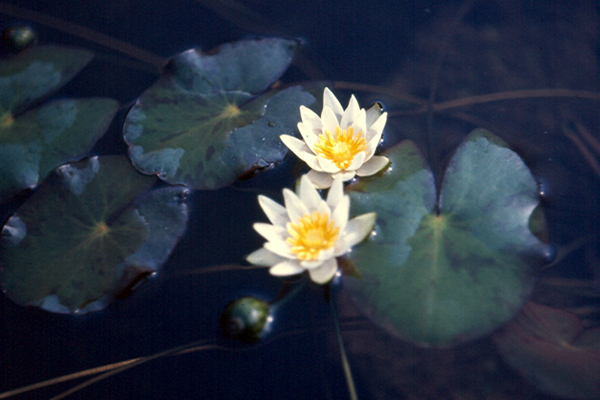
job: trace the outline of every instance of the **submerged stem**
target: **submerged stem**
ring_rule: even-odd
[[[337,312],[335,306],[334,301],[329,301],[330,308],[334,324],[335,333],[341,357],[344,373],[345,376],[349,394],[351,400],[358,400],[358,398],[349,362],[346,353],[341,332],[339,321],[337,316]]]

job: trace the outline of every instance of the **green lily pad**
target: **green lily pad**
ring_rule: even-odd
[[[0,184],[0,200],[7,198],[27,188],[33,188],[52,170],[63,163],[79,159],[89,152],[96,142],[104,133],[110,124],[119,104],[115,100],[103,98],[91,98],[89,99],[67,99],[54,101],[20,115],[7,124],[0,125]]]
[[[60,166],[8,220],[2,230],[0,258],[0,282],[8,297],[19,304],[39,306],[50,311],[59,312],[82,313],[103,308],[141,276],[155,270],[164,262],[182,234],[187,220],[187,208],[183,202],[187,189],[182,187],[161,189],[144,194],[156,182],[156,178],[142,175],[136,172],[125,157],[119,156],[91,157],[78,163]]]
[[[493,336],[495,342],[503,359],[533,384],[545,392],[554,396],[582,399],[600,399],[600,327],[585,329],[579,317],[569,312],[529,302],[525,306],[515,319]]]
[[[30,49],[7,61],[0,63],[0,177],[0,201],[8,198],[22,190],[35,187],[52,170],[63,163],[79,159],[88,153],[100,136],[106,131],[119,105],[114,99],[96,98],[80,100],[67,99],[54,101],[29,111],[24,111],[26,107],[66,83],[90,61],[92,54],[87,51],[54,46],[44,46]]]
[[[59,88],[72,79],[92,58],[93,54],[86,50],[57,46],[40,46],[29,49],[6,61],[0,62],[0,120],[4,121],[6,117],[22,111],[27,107],[44,96]]]
[[[141,96],[128,114],[124,126],[124,138],[130,147],[130,156],[135,167],[145,174],[156,174],[165,181],[174,184],[184,184],[194,189],[217,189],[228,185],[251,170],[267,166],[283,159],[288,150],[279,139],[280,134],[293,134],[300,119],[299,106],[313,104],[316,98],[300,86],[270,91],[256,98],[256,94],[264,90],[286,70],[292,60],[297,44],[294,40],[272,39],[242,41],[221,46],[214,55],[205,55],[194,49],[176,56],[169,63],[164,76]]]
[[[447,346],[487,334],[506,322],[520,309],[531,290],[537,266],[545,262],[550,249],[529,230],[530,215],[539,203],[538,185],[523,161],[498,138],[485,130],[475,130],[458,148],[447,168],[438,200],[433,176],[418,148],[410,141],[404,141],[386,154],[392,162],[391,168],[380,176],[364,179],[354,186],[351,194],[353,215],[373,211],[377,214],[376,232],[368,241],[356,247],[350,255],[363,279],[345,279],[346,286],[356,303],[377,323],[398,337],[423,345]]]

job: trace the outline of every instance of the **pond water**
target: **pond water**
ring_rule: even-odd
[[[494,132],[521,156],[540,185],[541,204],[547,220],[549,242],[556,248],[556,260],[535,272],[536,284],[528,300],[576,315],[588,331],[600,326],[600,85],[600,4],[588,1],[428,1],[392,2],[312,0],[308,1],[113,0],[76,2],[0,0],[0,28],[25,23],[37,30],[39,43],[75,46],[94,51],[95,58],[83,71],[50,98],[103,96],[117,99],[121,106],[106,134],[96,143],[92,155],[126,154],[127,147],[122,138],[123,120],[136,99],[159,78],[162,65],[172,56],[195,46],[207,51],[227,42],[266,37],[298,38],[302,45],[280,82],[325,81],[345,106],[353,92],[363,108],[379,100],[389,114],[382,146],[386,150],[404,139],[412,139],[424,153],[438,183],[454,151],[468,133],[479,126]],[[291,154],[283,162],[255,176],[219,190],[191,191],[188,197],[189,213],[188,229],[159,273],[128,297],[117,301],[106,309],[82,316],[63,315],[18,305],[0,295],[0,392],[94,367],[149,355],[202,339],[217,348],[164,357],[127,370],[73,394],[70,398],[101,399],[105,398],[350,399],[332,313],[338,318],[359,399],[507,399],[600,398],[600,334],[585,345],[586,359],[569,359],[569,369],[547,372],[545,368],[571,356],[542,349],[550,357],[519,362],[500,352],[503,336],[499,330],[448,348],[425,348],[392,336],[371,321],[353,304],[343,283],[331,287],[336,310],[326,303],[324,289],[311,283],[275,314],[271,333],[256,345],[223,339],[218,320],[227,303],[246,294],[273,301],[281,287],[281,280],[260,268],[244,270],[236,266],[263,243],[251,224],[265,219],[256,199],[260,193],[282,202],[281,189],[292,186],[299,173],[297,159]],[[83,381],[79,379],[15,396],[20,399],[51,398]],[[3,223],[29,195],[23,194],[0,208]],[[563,376],[560,386],[544,383],[547,376]],[[582,371],[593,374],[581,384]]]

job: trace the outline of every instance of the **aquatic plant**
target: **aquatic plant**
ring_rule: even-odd
[[[318,313],[317,304],[328,303],[350,397],[358,397],[350,367],[358,372],[361,395],[380,397],[379,389],[402,397],[423,386],[410,380],[432,375],[422,372],[427,361],[440,378],[428,381],[429,398],[441,393],[458,397],[467,384],[459,379],[471,369],[455,367],[463,360],[444,362],[447,356],[470,348],[474,354],[493,341],[499,350],[474,362],[484,374],[478,395],[503,392],[494,383],[505,366],[497,356],[547,394],[595,398],[595,374],[580,373],[597,369],[597,311],[573,303],[582,287],[591,289],[586,298],[593,299],[598,270],[590,267],[584,283],[568,278],[548,282],[553,273],[564,272],[570,249],[588,248],[597,238],[582,237],[567,246],[568,236],[561,238],[556,262],[544,267],[554,256],[544,215],[548,211],[552,242],[575,223],[572,218],[559,221],[565,202],[558,206],[547,195],[549,186],[560,184],[542,173],[551,146],[535,134],[513,135],[502,113],[509,109],[527,129],[517,128],[518,133],[547,129],[565,138],[563,145],[582,159],[572,172],[575,181],[583,170],[599,171],[593,118],[583,120],[564,108],[557,114],[570,121],[556,130],[540,121],[542,112],[528,114],[517,99],[536,99],[536,106],[549,99],[575,99],[580,107],[595,106],[600,96],[573,83],[555,87],[503,86],[493,79],[519,74],[500,74],[499,60],[511,60],[487,49],[502,48],[489,43],[468,68],[456,64],[456,52],[446,52],[452,36],[440,47],[438,33],[417,38],[423,49],[433,48],[434,58],[385,87],[342,81],[316,81],[287,85],[291,75],[283,75],[291,63],[309,77],[319,76],[317,68],[306,65],[311,48],[299,50],[300,41],[274,38],[241,41],[222,45],[211,53],[193,49],[172,57],[153,86],[135,93],[135,104],[124,119],[123,135],[132,164],[145,174],[156,175],[165,182],[148,191],[157,179],[136,173],[125,157],[101,156],[66,165],[90,151],[84,150],[40,173],[39,182],[57,165],[62,164],[35,191],[18,192],[38,185],[34,179],[16,189],[16,203],[8,203],[0,256],[3,288],[17,302],[65,312],[80,313],[107,306],[112,299],[126,297],[172,255],[163,276],[190,262],[199,268],[176,271],[156,295],[157,281],[129,300],[120,302],[103,313],[65,323],[100,327],[92,338],[118,328],[118,338],[129,337],[120,330],[136,324],[153,327],[136,343],[106,347],[102,356],[123,361],[88,370],[85,363],[65,362],[82,371],[36,385],[40,387],[83,376],[99,375],[56,396],[60,399],[89,385],[158,358],[198,351],[233,352],[230,369],[245,351],[267,361],[272,344],[298,338],[297,332],[305,332],[308,318],[295,315],[305,309]],[[209,318],[235,295],[222,287],[243,287],[249,290],[278,283],[262,270],[238,265],[206,267],[207,260],[183,255],[182,249],[206,249],[225,242],[232,250],[226,262],[236,261],[240,251],[254,248],[251,230],[256,196],[236,193],[235,206],[227,208],[226,190],[213,194],[201,190],[233,187],[265,193],[265,180],[278,192],[307,170],[290,155],[279,135],[305,136],[309,124],[316,138],[322,135],[321,151],[342,138],[372,159],[382,163],[368,172],[359,168],[345,191],[351,200],[350,214],[377,213],[374,232],[359,244],[327,270],[326,278],[339,267],[344,273],[341,294],[336,289],[337,281],[320,286],[284,279],[279,295],[244,297],[228,306],[220,319],[225,336],[255,343],[246,348],[218,339],[205,339],[143,357],[130,358],[139,343],[157,343],[140,351],[147,354],[173,345],[159,340],[167,325],[170,336],[189,320],[193,337],[214,335],[195,322],[198,314]],[[131,66],[136,72],[160,69],[166,60],[97,35],[98,42],[122,50],[147,64]],[[357,99],[373,100],[372,94],[385,98],[386,115],[378,101],[365,111],[365,124],[345,125],[343,108],[332,91],[341,99],[351,90],[348,116],[361,120]],[[231,1],[205,5],[246,25],[275,27],[250,10],[245,18],[236,18],[239,4]],[[458,41],[493,40],[495,34],[456,30],[473,4],[465,1],[450,26]],[[294,321],[287,332],[277,331],[277,315],[301,301],[310,303],[314,292],[327,300],[294,309]],[[53,328],[65,320],[6,304],[8,322],[27,313]],[[321,167],[318,154],[298,139],[288,139],[299,158]],[[229,382],[228,376],[220,376],[218,366],[186,380]],[[325,133],[316,113],[329,107],[337,121]],[[364,150],[356,133],[367,131],[371,122],[375,127],[371,147]],[[177,311],[163,307],[160,296],[181,298]],[[239,271],[208,283],[195,274],[221,273]],[[387,114],[385,152],[375,155],[383,127]],[[91,39],[95,36],[68,24],[53,25]],[[351,297],[361,314],[337,320],[352,308],[344,298]],[[187,225],[189,198],[193,229],[176,248]],[[494,67],[477,81],[477,66],[488,61]],[[21,157],[16,151],[6,165],[12,174]],[[112,274],[125,266],[132,268],[124,281]],[[13,109],[3,122],[8,126],[22,114]],[[30,17],[50,26],[56,21],[29,13]],[[334,182],[330,174],[323,174],[322,188]],[[231,394],[226,383],[211,391]],[[1,12],[23,11],[8,5],[0,5]],[[50,112],[46,123],[65,119]],[[568,287],[560,301],[548,300]],[[276,360],[284,376],[285,356]],[[409,343],[446,350],[422,350]],[[290,391],[306,394],[292,381]],[[103,154],[103,141],[91,154]],[[377,336],[382,328],[395,338]],[[0,399],[17,394],[18,390],[0,394]],[[18,360],[18,353],[11,351],[6,359]],[[384,348],[382,357],[374,356],[377,347]],[[325,86],[331,91],[319,104]],[[387,373],[375,367],[382,359]],[[515,346],[515,338],[531,338]],[[118,320],[122,311],[131,321]],[[546,354],[554,361],[548,369]],[[65,348],[53,343],[49,350]],[[126,388],[139,393],[146,388]],[[577,204],[580,193],[568,204]]]

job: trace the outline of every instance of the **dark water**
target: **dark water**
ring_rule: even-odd
[[[557,245],[559,261],[541,273],[535,301],[580,312],[589,326],[600,325],[599,267],[600,211],[600,153],[583,140],[590,157],[564,132],[567,127],[582,126],[598,139],[600,126],[597,97],[516,95],[514,91],[554,88],[598,93],[600,89],[600,5],[590,1],[484,1],[455,2],[289,1],[271,2],[123,0],[81,1],[0,1],[0,28],[19,22],[30,23],[39,32],[40,42],[78,46],[96,51],[96,60],[55,96],[105,96],[118,99],[123,106],[106,136],[95,147],[94,154],[124,153],[120,130],[128,106],[159,77],[157,66],[128,55],[122,44],[102,45],[103,34],[148,51],[159,61],[194,46],[208,50],[228,41],[267,36],[299,38],[304,42],[299,58],[282,79],[283,83],[320,79],[376,85],[379,90],[336,90],[344,104],[353,91],[362,105],[379,99],[391,115],[385,133],[385,147],[410,137],[426,152],[439,177],[452,150],[476,126],[486,127],[502,137],[521,155],[541,183],[551,242]],[[187,232],[160,273],[132,296],[90,316],[70,317],[17,306],[3,296],[0,300],[0,391],[113,362],[151,354],[199,339],[225,346],[229,350],[210,350],[160,359],[120,374],[76,394],[71,398],[94,399],[218,398],[223,399],[342,399],[348,396],[330,312],[320,287],[310,286],[278,313],[271,336],[263,344],[248,346],[223,340],[218,325],[219,314],[228,302],[247,293],[273,300],[281,282],[262,270],[195,273],[209,266],[236,263],[262,244],[251,223],[263,219],[256,201],[258,192],[279,199],[280,187],[291,186],[292,161],[250,180],[219,191],[194,192],[189,196],[190,218]],[[341,294],[337,307],[360,399],[550,399],[502,361],[489,337],[446,350],[421,349],[388,336],[354,311]],[[503,100],[431,112],[405,112],[397,93],[409,94],[437,102],[509,91]],[[17,397],[32,399],[48,398],[75,385],[71,382]],[[568,279],[581,283],[566,291],[550,285]]]

